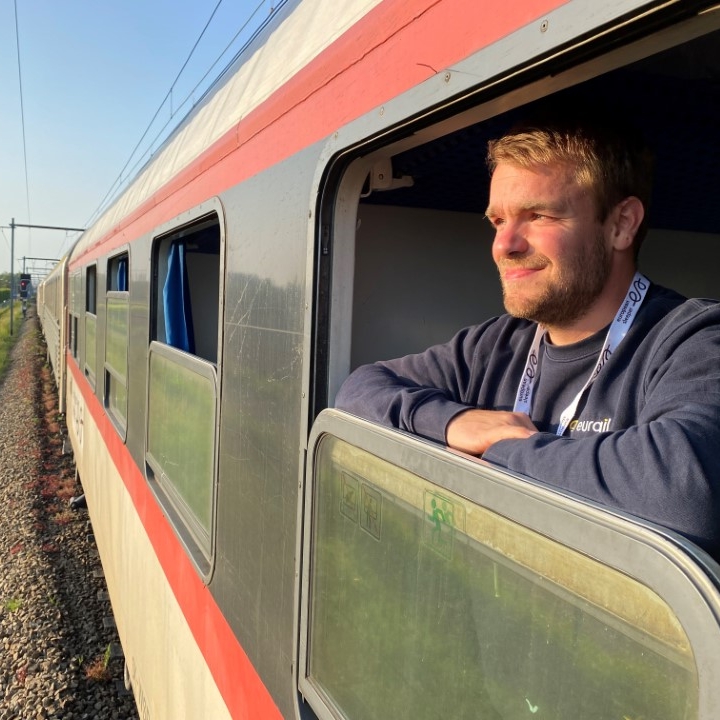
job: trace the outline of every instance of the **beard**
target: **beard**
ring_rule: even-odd
[[[537,292],[524,296],[513,289],[510,283],[506,284],[501,275],[504,305],[508,313],[515,317],[527,319],[551,327],[564,327],[574,322],[587,312],[600,295],[610,274],[611,262],[610,254],[605,245],[603,235],[600,231],[583,250],[565,258],[561,265],[555,263],[556,273]],[[526,259],[506,259],[499,264],[498,269],[517,267],[540,269],[548,267],[552,264],[546,256],[536,254]]]

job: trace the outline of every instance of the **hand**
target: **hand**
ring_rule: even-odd
[[[526,413],[475,409],[470,409],[454,417],[447,426],[446,433],[446,441],[448,446],[466,453],[474,455],[482,455],[493,443],[506,439],[525,439],[538,432]]]

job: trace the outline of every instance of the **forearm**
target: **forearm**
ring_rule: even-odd
[[[467,406],[449,397],[447,393],[431,387],[424,387],[398,375],[386,366],[375,364],[360,367],[347,379],[338,393],[335,403],[336,407],[369,420],[391,427],[398,428],[441,443],[445,443],[445,428],[454,416],[467,410]]]
[[[716,439],[704,437],[702,431],[692,438],[693,429],[671,420],[584,439],[561,438],[548,433],[539,433],[524,440],[505,440],[492,445],[483,456],[486,460],[611,507],[622,510],[672,529],[686,536],[717,555],[720,548],[720,487],[714,479],[718,474],[720,452]]]

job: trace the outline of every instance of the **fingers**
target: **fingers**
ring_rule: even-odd
[[[446,431],[446,441],[449,447],[471,454],[480,455],[486,451],[493,443],[506,439],[525,439],[538,432],[528,416],[523,413],[472,409],[455,416],[448,425]]]

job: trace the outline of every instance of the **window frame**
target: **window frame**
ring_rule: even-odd
[[[204,582],[209,584],[214,570],[215,557],[220,428],[220,408],[223,344],[224,296],[226,265],[226,233],[224,209],[219,197],[213,197],[195,208],[160,226],[153,235],[150,245],[150,311],[148,320],[147,383],[145,417],[145,477],[154,495],[167,514],[176,533]],[[206,532],[198,519],[188,509],[180,494],[169,478],[164,477],[162,465],[152,454],[150,446],[151,388],[151,362],[154,355],[159,355],[183,368],[213,381],[214,385],[215,423],[212,456],[212,486],[210,492],[210,522]],[[217,225],[219,232],[217,352],[215,361],[173,347],[157,337],[159,293],[159,247],[166,241],[195,231],[206,222]]]
[[[68,345],[73,359],[79,368],[80,365],[80,348],[78,336],[79,328],[79,324],[78,319],[81,312],[80,308],[83,306],[81,301],[82,293],[82,270],[76,270],[70,274],[68,281],[69,289],[69,299],[67,311],[68,315],[69,330],[68,335]]]
[[[98,289],[97,276],[97,262],[85,267],[85,312],[84,316],[85,330],[85,348],[84,369],[85,375],[93,388],[95,388],[96,380],[97,350],[97,298]],[[93,337],[93,343],[89,342],[89,337]]]
[[[397,431],[382,427],[337,410],[325,410],[317,417],[309,440],[306,468],[307,488],[304,517],[299,658],[299,690],[322,720],[344,717],[310,677],[312,590],[316,512],[315,455],[324,437],[330,435],[430,482],[441,493],[449,491],[491,512],[602,564],[645,585],[664,600],[679,620],[690,642],[696,662],[699,682],[697,720],[714,720],[720,705],[720,688],[714,680],[720,670],[720,657],[716,651],[720,640],[720,566],[701,550],[682,537],[663,528],[548,487],[530,478],[498,469],[486,462]]]
[[[124,246],[121,250],[108,257],[106,263],[105,322],[103,357],[103,405],[116,430],[124,442],[127,437],[129,402],[129,385],[130,367],[129,362],[130,354],[129,350],[130,338],[130,282],[131,260],[129,246]],[[115,368],[108,359],[108,354],[110,327],[110,305],[122,303],[126,311],[125,330],[125,372],[123,377],[120,368]],[[115,290],[109,289],[113,286],[111,275],[117,268],[117,263],[123,259],[127,260],[127,290]],[[113,387],[116,382],[123,388],[125,399],[124,413],[119,413],[112,403]]]

